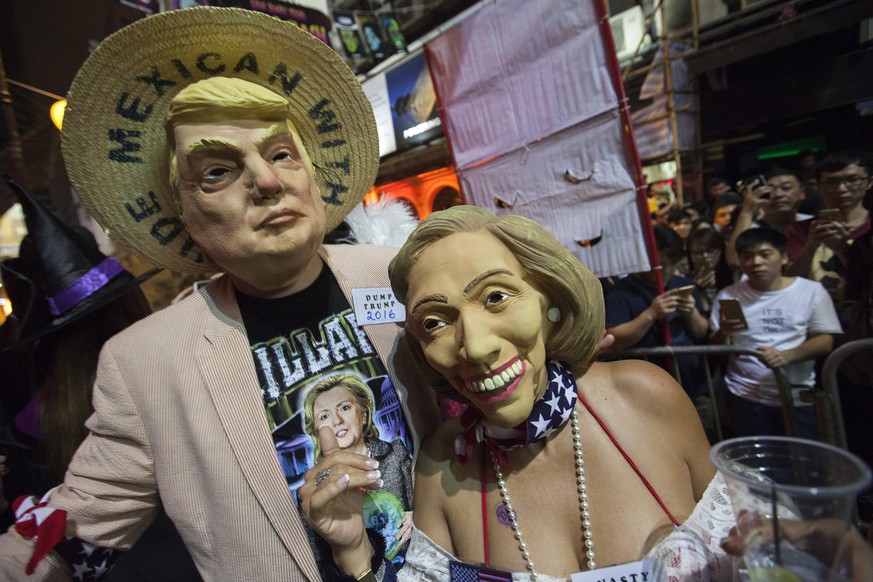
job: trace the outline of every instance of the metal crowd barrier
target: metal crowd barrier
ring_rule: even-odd
[[[821,412],[823,416],[827,416],[833,419],[832,425],[828,426],[828,432],[821,431],[821,439],[847,450],[847,439],[840,400],[837,376],[839,368],[848,357],[862,350],[873,348],[873,338],[866,338],[848,342],[833,350],[826,358],[823,366],[821,379],[822,389],[816,392],[823,393],[815,400],[817,416]]]
[[[646,359],[652,357],[667,357],[685,355],[697,355],[703,357],[710,400],[713,406],[715,427],[718,440],[724,440],[717,400],[715,394],[709,362],[709,358],[715,356],[750,355],[755,357],[759,354],[758,350],[746,347],[727,345],[698,345],[696,346],[669,346],[638,348],[630,348],[604,355],[604,359],[624,359],[635,358]],[[782,413],[787,435],[798,436],[796,413],[793,403],[790,385],[785,370],[780,367],[773,369],[779,389]],[[833,427],[836,422],[834,418],[819,415],[819,409],[815,408],[821,434],[833,434]],[[681,385],[682,381],[678,373],[678,367],[674,365],[676,381]],[[838,399],[830,409],[840,411]],[[817,402],[817,398],[813,398],[813,402]],[[840,413],[840,423],[842,418]]]
[[[860,351],[873,348],[873,337],[845,343],[831,352],[824,360],[820,381],[821,388],[804,390],[800,397],[810,399],[814,406],[819,432],[819,440],[847,450],[847,440],[839,392],[838,375],[839,368],[847,358]],[[708,357],[734,355],[758,355],[757,350],[728,345],[696,346],[631,348],[606,355],[605,359],[643,358],[688,355],[699,355],[703,357],[710,399],[713,407],[716,432],[718,440],[724,440],[719,415],[718,402],[715,396]],[[789,436],[798,436],[795,411],[791,395],[791,388],[784,368],[773,368],[780,391],[780,398],[786,431]],[[873,542],[873,527],[859,516],[856,505],[855,524]],[[681,385],[681,379],[677,371],[676,378]]]

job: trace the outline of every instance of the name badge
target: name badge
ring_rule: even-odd
[[[389,288],[358,288],[352,290],[353,308],[359,325],[365,325],[387,323],[401,323],[405,321],[405,308],[395,297],[393,291]]]
[[[655,578],[655,572],[657,567],[656,560],[646,559],[639,561],[631,562],[603,568],[599,568],[595,570],[575,573],[571,574],[571,582],[653,582],[659,578]]]

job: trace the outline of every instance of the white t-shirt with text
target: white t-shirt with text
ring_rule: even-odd
[[[733,345],[754,348],[771,346],[781,351],[795,348],[807,340],[810,334],[840,334],[842,330],[831,298],[821,283],[798,277],[786,287],[776,291],[760,292],[751,288],[747,281],[741,281],[725,288],[717,294],[710,317],[712,331],[717,332],[719,328],[720,299],[735,298],[741,303],[743,312],[749,326],[748,330],[731,335]],[[780,406],[779,391],[774,373],[757,357],[749,355],[731,356],[725,377],[727,388],[735,395],[770,406]],[[792,388],[812,387],[815,380],[814,359],[789,364],[785,369]]]

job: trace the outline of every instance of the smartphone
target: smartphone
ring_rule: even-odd
[[[753,189],[762,186],[766,184],[766,178],[762,175],[757,175],[737,182],[737,189],[738,193],[743,193],[747,189]],[[769,194],[766,195],[761,197],[769,197]]]
[[[692,294],[694,289],[695,289],[695,285],[688,285],[674,289],[675,293],[681,295],[688,296]]]
[[[842,215],[840,209],[831,208],[827,208],[821,210],[818,214],[818,218],[822,220],[838,222],[842,222]]]
[[[743,313],[741,303],[736,299],[728,298],[728,299],[719,299],[721,313],[723,314],[725,319],[737,319],[741,320],[743,329],[748,329],[748,324]]]

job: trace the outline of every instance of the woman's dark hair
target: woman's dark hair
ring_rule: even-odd
[[[733,272],[730,266],[727,262],[725,252],[725,242],[720,233],[712,229],[700,229],[692,232],[688,240],[689,250],[689,264],[692,270],[700,267],[700,259],[696,257],[695,250],[699,248],[706,250],[714,250],[719,252],[719,257],[713,268],[715,272],[716,286],[719,290],[733,283]]]
[[[41,340],[36,349],[36,360],[46,367],[47,381],[42,392],[42,405],[40,413],[40,446],[45,456],[47,467],[46,479],[50,482],[60,482],[73,455],[89,432],[84,423],[92,412],[92,386],[95,380],[99,353],[104,343],[114,335],[151,313],[151,308],[141,288],[135,288],[112,302],[47,336]]]

